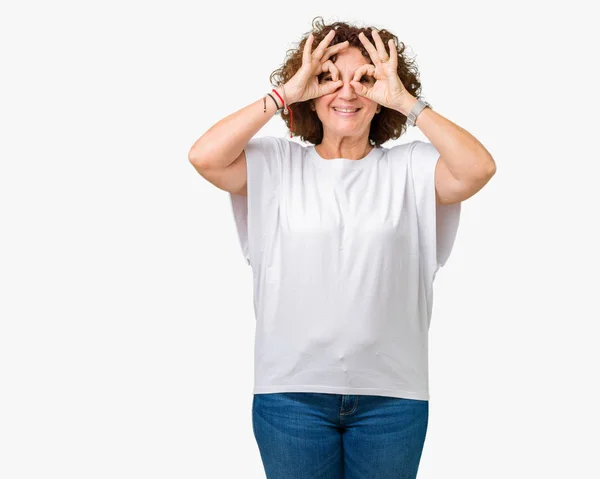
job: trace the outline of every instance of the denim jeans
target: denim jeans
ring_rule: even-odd
[[[322,393],[285,393],[254,394],[252,405],[252,428],[257,442],[267,479],[416,479],[428,424],[429,401],[368,395],[345,395]]]

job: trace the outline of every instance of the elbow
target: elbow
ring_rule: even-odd
[[[200,160],[195,156],[190,153],[189,155],[188,153],[188,160],[192,165],[196,166],[200,164]]]
[[[191,164],[195,166],[198,166],[214,164],[215,160],[219,157],[215,153],[214,149],[211,149],[207,147],[201,147],[197,142],[190,150],[188,153],[188,159]]]
[[[188,156],[188,161],[194,166],[200,166],[205,163],[206,154],[201,152],[196,149],[193,148],[189,151]]]
[[[496,163],[491,155],[487,154],[484,158],[480,158],[477,163],[477,167],[480,171],[478,176],[484,179],[490,179],[496,172]]]
[[[206,157],[209,156],[209,153],[204,146],[205,142],[203,142],[202,137],[196,141],[191,147],[188,153],[188,158],[189,162],[193,165],[198,165],[204,163]]]
[[[495,175],[496,171],[497,170],[495,161],[491,157],[491,162],[490,166],[488,170],[488,177],[490,178]]]

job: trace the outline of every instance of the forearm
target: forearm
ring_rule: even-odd
[[[224,168],[230,165],[240,154],[250,140],[275,114],[277,109],[274,101],[266,95],[266,113],[264,109],[264,103],[262,98],[220,120],[208,129],[193,145],[189,152],[188,157],[193,164],[208,164],[217,168]],[[271,92],[280,107],[282,103],[275,93]],[[281,87],[277,88],[277,90],[281,96]]]
[[[495,173],[496,165],[490,153],[476,138],[467,131],[430,108],[425,108],[417,117],[415,124],[424,134],[438,151],[446,165],[454,177],[460,181],[470,181],[484,177],[489,177]],[[411,95],[408,100],[397,110],[407,116],[418,99]]]

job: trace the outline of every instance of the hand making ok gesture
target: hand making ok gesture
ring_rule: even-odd
[[[400,111],[402,107],[412,96],[403,85],[397,73],[398,63],[397,51],[393,39],[388,40],[389,49],[388,53],[378,32],[374,28],[371,32],[377,47],[376,49],[363,32],[358,35],[374,64],[366,64],[355,71],[351,84],[357,93],[383,106]],[[375,83],[370,86],[360,83],[362,75],[369,75],[375,78]]]

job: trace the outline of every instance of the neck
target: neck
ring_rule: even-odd
[[[354,141],[350,139],[343,139],[336,141],[323,138],[323,140],[320,144],[315,146],[315,148],[321,157],[325,159],[341,158],[353,160],[359,160],[363,158],[374,148],[368,141],[369,140],[362,139]]]

